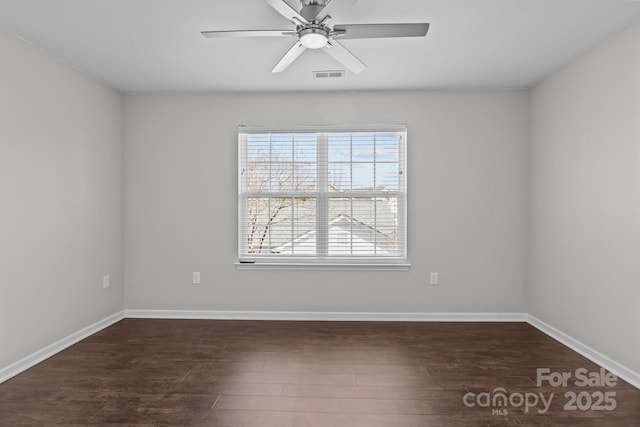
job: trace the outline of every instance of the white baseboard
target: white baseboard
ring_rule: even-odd
[[[4,368],[0,369],[0,384],[58,353],[76,343],[101,330],[123,319],[125,313],[121,311],[84,328],[61,339],[31,354]]]
[[[608,357],[546,323],[527,313],[526,320],[529,324],[568,347],[622,379],[631,384],[635,387],[640,389],[640,374]]]
[[[615,361],[531,315],[524,313],[395,313],[373,312],[290,312],[268,311],[203,311],[181,310],[126,310],[108,317],[66,337],[0,370],[0,383],[5,381],[89,336],[125,318],[187,319],[236,320],[277,320],[300,321],[380,321],[413,322],[526,322],[541,331],[636,387],[640,389],[640,374]]]
[[[300,312],[294,311],[290,312],[278,311],[222,311],[158,310],[125,310],[125,317],[130,318],[193,319],[230,320],[272,320],[295,321],[387,321],[412,322],[525,322],[527,314],[523,313],[409,313],[367,312]]]

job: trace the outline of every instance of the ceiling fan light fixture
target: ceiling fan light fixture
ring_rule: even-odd
[[[299,40],[303,47],[310,49],[318,49],[322,48],[326,46],[328,42],[328,34],[325,30],[317,28],[310,28],[302,30],[299,34]]]

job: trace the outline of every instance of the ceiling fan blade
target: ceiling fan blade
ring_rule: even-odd
[[[335,25],[333,29],[335,33],[333,37],[341,39],[384,38],[397,37],[425,37],[430,24],[426,23],[401,23],[399,24],[361,24]]]
[[[365,64],[361,62],[358,58],[346,49],[345,47],[335,40],[330,40],[325,49],[324,50],[332,57],[344,65],[348,68],[353,72],[357,74],[363,71],[367,68]]]
[[[266,0],[272,7],[287,19],[297,24],[301,23],[306,24],[310,22],[302,16],[302,15],[283,0]]]
[[[325,16],[329,15],[333,17],[333,14],[336,12],[341,13],[353,7],[358,0],[330,0],[326,6],[322,9],[318,15],[324,18]]]
[[[274,37],[283,36],[298,35],[290,30],[231,30],[229,31],[202,31],[201,34],[205,37],[209,38],[228,37]]]
[[[273,68],[270,73],[276,73],[284,71],[305,49],[298,40],[294,45],[280,60]]]

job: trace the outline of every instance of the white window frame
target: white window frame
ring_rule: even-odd
[[[235,263],[238,270],[321,270],[329,269],[338,270],[396,270],[405,271],[410,268],[407,251],[407,125],[315,126],[250,126],[240,125],[238,132],[238,257]],[[400,137],[398,155],[399,177],[398,181],[399,187],[397,192],[392,192],[397,201],[398,234],[400,254],[396,256],[326,256],[319,245],[315,256],[250,255],[246,253],[246,218],[242,215],[247,209],[246,205],[248,198],[262,194],[274,197],[290,195],[272,192],[256,194],[245,192],[243,173],[246,166],[246,149],[247,135],[253,133],[315,133],[318,138],[316,145],[316,164],[324,166],[317,169],[317,191],[309,194],[316,201],[316,242],[327,241],[328,226],[327,209],[328,200],[338,195],[328,192],[328,133],[338,133],[353,132],[397,132]],[[339,193],[343,197],[388,197],[390,193],[353,191]]]

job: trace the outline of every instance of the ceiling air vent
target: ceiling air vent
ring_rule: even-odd
[[[326,70],[324,71],[313,71],[313,75],[315,79],[323,79],[340,78],[344,78],[345,74],[345,70]]]

